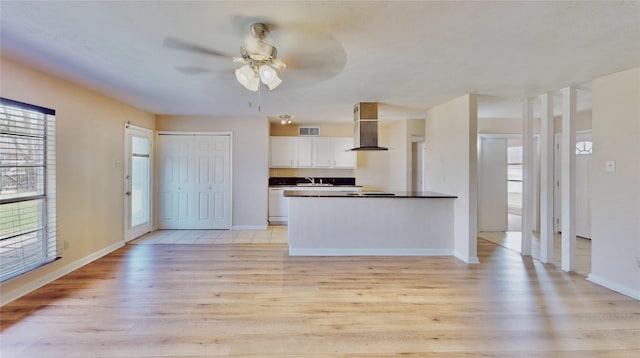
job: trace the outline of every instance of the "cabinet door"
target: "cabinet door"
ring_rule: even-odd
[[[356,168],[357,156],[356,152],[347,150],[353,148],[354,144],[353,138],[333,138],[333,167],[338,168]]]
[[[271,143],[270,147],[271,151],[270,162],[270,167],[280,168],[285,167],[294,167],[295,161],[295,137],[286,137],[271,137],[270,139]]]
[[[332,150],[332,138],[328,137],[317,137],[313,139],[313,161],[312,166],[318,168],[327,168],[331,167],[333,163]]]
[[[295,137],[296,157],[294,164],[295,167],[312,167],[312,138],[308,137]]]

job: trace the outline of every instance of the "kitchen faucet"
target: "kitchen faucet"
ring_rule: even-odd
[[[311,177],[305,177],[305,179],[310,181],[311,184],[315,184],[315,178]]]

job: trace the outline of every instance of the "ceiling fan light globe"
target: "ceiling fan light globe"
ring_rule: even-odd
[[[261,81],[268,86],[269,89],[272,90],[279,86],[283,81],[279,78],[275,69],[270,66],[266,65],[259,66],[259,73]]]
[[[249,65],[245,65],[235,71],[236,78],[239,83],[249,90],[253,91],[257,91],[260,83],[260,79],[256,75],[253,69]]]

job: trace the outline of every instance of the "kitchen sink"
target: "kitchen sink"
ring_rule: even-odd
[[[315,183],[299,183],[295,185],[297,186],[310,187],[328,187],[333,186],[333,184]]]

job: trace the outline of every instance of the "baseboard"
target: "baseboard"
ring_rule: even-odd
[[[231,230],[237,231],[242,230],[267,230],[268,226],[266,225],[234,225]]]
[[[479,264],[480,262],[477,256],[472,257],[460,255],[456,253],[454,253],[454,256],[460,260],[468,264]]]
[[[81,267],[98,259],[124,246],[124,242],[118,242],[73,262],[32,281],[14,290],[7,293],[3,292],[0,301],[0,306],[3,306],[45,285],[54,281],[59,278],[76,270]]]
[[[447,249],[368,249],[364,248],[348,249],[321,249],[293,248],[289,247],[289,255],[292,256],[453,256],[453,250]]]
[[[640,290],[636,290],[632,288],[615,283],[593,274],[588,274],[587,280],[596,284],[612,290],[618,292],[635,299],[640,301]]]

